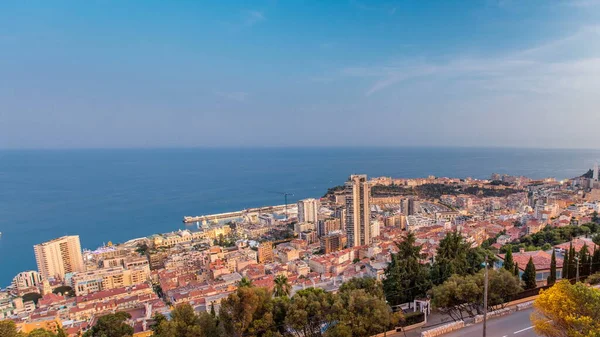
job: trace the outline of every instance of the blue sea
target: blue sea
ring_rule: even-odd
[[[600,156],[600,150],[564,150],[480,148],[271,148],[249,149],[237,149],[18,150],[0,150],[0,233],[0,286],[7,286],[18,272],[36,268],[32,245],[65,235],[80,234],[82,247],[92,249],[109,241],[120,242],[157,233],[186,228],[181,219],[185,215],[201,215],[283,203],[283,196],[275,192],[294,193],[289,202],[308,197],[319,197],[331,186],[342,184],[350,174],[365,173],[371,176],[413,177],[438,176],[488,178],[492,172],[541,178],[545,177],[568,178],[584,174]]]

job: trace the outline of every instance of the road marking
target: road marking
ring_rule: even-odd
[[[503,335],[505,336],[501,336],[504,337],[509,337],[507,335]]]
[[[515,332],[512,334],[517,334],[531,329],[534,327],[533,326],[526,328]]]

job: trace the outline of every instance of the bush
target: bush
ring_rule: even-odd
[[[595,285],[600,284],[600,273],[596,273],[594,274],[589,276],[586,280],[590,285]]]
[[[425,318],[424,313],[419,311],[418,312],[414,312],[408,313],[404,315],[404,321],[399,325],[403,327],[404,327],[412,325],[423,322]]]

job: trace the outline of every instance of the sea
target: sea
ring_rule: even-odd
[[[561,180],[584,174],[600,156],[600,150],[549,149],[388,147],[364,148],[201,148],[179,149],[100,149],[78,150],[0,150],[0,287],[8,286],[15,275],[22,271],[36,269],[33,245],[65,235],[79,235],[83,248],[94,249],[108,242],[119,243],[132,239],[187,228],[181,217],[188,215],[203,215],[285,203],[283,193],[290,193],[289,203],[308,197],[320,197],[331,187],[342,184],[352,174],[414,178],[430,176],[489,178],[492,173],[522,175],[534,178],[554,177]]]

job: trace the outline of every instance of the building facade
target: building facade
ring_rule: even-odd
[[[347,243],[348,247],[352,247],[369,244],[371,240],[370,213],[370,188],[366,175],[352,175],[346,185],[346,196],[345,200],[346,206],[346,224]]]
[[[273,262],[274,258],[273,248],[273,244],[270,242],[264,242],[259,245],[258,250],[258,262],[261,263]]]
[[[35,257],[39,272],[44,279],[55,277],[64,278],[65,274],[69,273],[85,271],[81,250],[79,236],[66,236],[43,243],[34,246]]]
[[[309,222],[317,225],[318,219],[319,201],[313,198],[299,200],[297,204],[298,208],[298,222]]]

